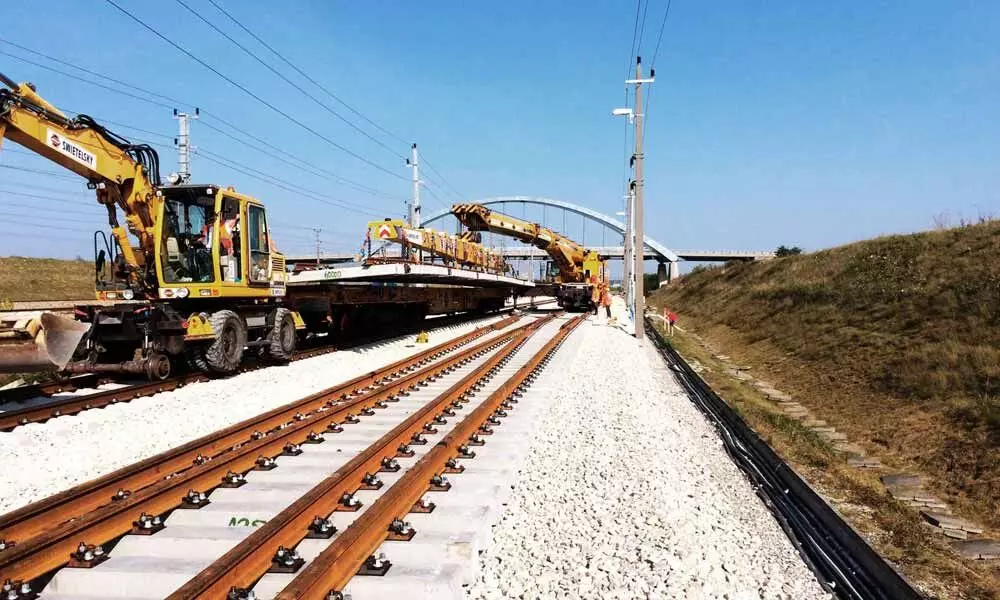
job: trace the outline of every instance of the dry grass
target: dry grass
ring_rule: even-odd
[[[92,299],[94,295],[94,278],[93,263],[88,261],[14,257],[0,257],[0,302],[60,300],[77,300]]]
[[[650,305],[670,307],[681,315],[681,326],[692,329],[737,362],[752,365],[755,376],[771,381],[888,464],[902,470],[916,470],[931,477],[928,488],[953,505],[958,513],[1000,530],[1000,366],[1000,223],[993,222],[943,231],[880,238],[806,255],[699,270],[652,294]]]

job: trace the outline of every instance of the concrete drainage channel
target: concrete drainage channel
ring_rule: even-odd
[[[729,455],[756,488],[757,492],[823,586],[839,598],[858,600],[916,600],[923,597],[883,559],[823,500],[747,426],[734,410],[727,405],[676,352],[647,318],[646,329],[657,348],[695,404],[715,426]]]
[[[458,525],[476,530],[483,509],[474,502],[462,509],[461,498],[491,489],[492,469],[504,462],[466,461],[482,450],[476,445],[493,439],[490,423],[501,423],[535,375],[576,321],[541,319],[525,328],[484,341],[460,360],[439,360],[439,368],[412,386],[403,374],[407,392],[376,400],[354,417],[332,421],[321,435],[294,422],[265,434],[277,438],[283,428],[301,429],[301,442],[275,446],[281,452],[272,460],[265,453],[247,468],[228,471],[214,491],[190,494],[170,510],[130,516],[134,529],[112,547],[81,548],[73,560],[78,567],[56,570],[42,598],[108,597],[109,592],[135,598],[233,597],[268,597],[293,584],[302,586],[307,573],[317,573],[309,561],[332,561],[342,580],[327,585],[328,568],[307,586],[312,591],[283,597],[326,597],[331,590],[382,593],[425,563],[444,561],[457,550],[471,562],[476,557],[446,532]],[[31,549],[50,556],[63,546],[40,544],[31,539],[0,553],[0,579],[31,580],[36,590],[47,580],[17,567],[32,563]],[[422,499],[424,490],[432,500],[448,510],[406,515],[411,511],[428,511]],[[16,583],[12,599],[34,597],[35,592]],[[479,478],[462,473],[464,464],[486,466]],[[458,477],[461,490],[442,495],[434,491],[449,489],[448,476]],[[385,574],[384,578],[349,578],[359,570]],[[227,454],[197,463],[190,470],[204,469]],[[446,581],[423,578],[430,588],[452,585]],[[128,492],[119,502],[132,502],[132,513],[141,507]],[[410,538],[415,530],[421,537],[405,545],[393,540]],[[336,410],[336,404],[321,418],[325,424]],[[342,546],[343,554],[331,555],[329,548]],[[115,509],[101,506],[93,513]]]

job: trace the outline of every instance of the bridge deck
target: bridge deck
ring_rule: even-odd
[[[718,262],[733,260],[759,260],[774,257],[773,252],[728,250],[713,250],[709,251],[691,250],[676,250],[675,253],[680,260],[689,261]],[[549,257],[543,250],[530,246],[508,246],[500,249],[500,254],[509,259],[544,259]],[[597,252],[600,256],[608,258],[623,258],[625,249],[621,246],[598,246],[587,248]],[[645,253],[645,259],[650,260],[664,260],[657,252],[647,247]]]

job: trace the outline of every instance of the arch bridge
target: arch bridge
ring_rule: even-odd
[[[488,206],[514,204],[541,206],[544,210],[550,208],[561,210],[564,216],[562,229],[547,223],[542,224],[578,241],[585,246],[593,248],[606,258],[620,258],[624,256],[624,249],[620,246],[608,246],[603,243],[588,245],[586,238],[586,221],[594,222],[620,236],[625,236],[625,224],[612,217],[580,205],[548,198],[527,196],[499,196],[469,202]],[[660,265],[658,271],[662,280],[670,280],[679,276],[678,261],[695,261],[754,260],[773,257],[773,252],[753,252],[729,250],[719,251],[675,251],[647,235],[644,235],[644,253],[646,258],[656,260]],[[532,247],[501,247],[501,252],[512,259],[530,259],[545,254]],[[566,229],[565,213],[571,213],[583,217],[584,239],[579,239]],[[449,209],[444,209],[430,215],[423,222],[424,227],[452,215]]]

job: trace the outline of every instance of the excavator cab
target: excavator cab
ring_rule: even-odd
[[[177,185],[162,188],[161,218],[156,221],[156,269],[159,298],[267,297],[284,295],[285,276],[282,256],[272,250],[264,205],[253,198],[236,193],[232,188],[225,189],[209,185]]]
[[[272,300],[285,296],[286,277],[284,257],[273,249],[263,205],[255,199],[215,185],[162,185],[156,149],[144,143],[133,143],[85,114],[70,117],[40,96],[30,83],[17,83],[0,73],[0,142],[7,138],[85,179],[108,214],[111,235],[95,233],[95,284],[98,299],[113,302],[75,308],[77,322],[54,314],[28,315],[0,324],[0,372],[43,370],[145,373],[154,379],[168,376],[172,361],[182,355],[197,369],[229,373],[238,368],[244,348],[256,348],[279,360],[288,360],[294,350],[295,331],[302,323],[298,315]]]

